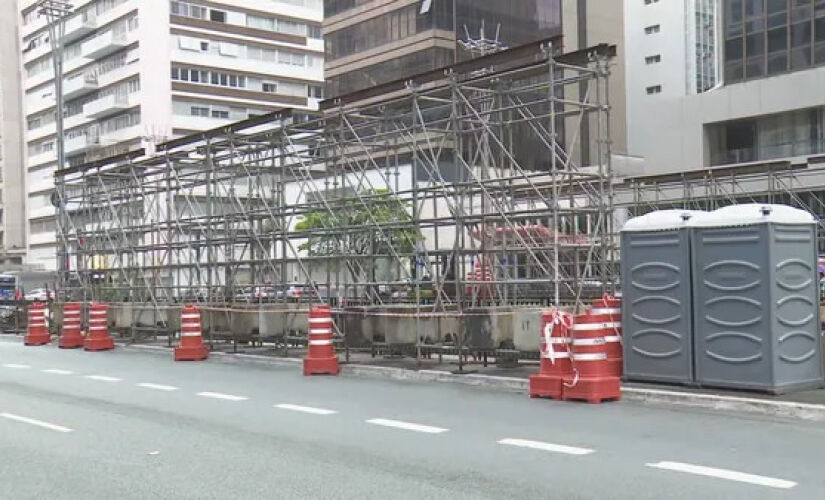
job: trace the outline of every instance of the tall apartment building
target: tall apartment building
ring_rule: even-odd
[[[316,110],[323,91],[323,42],[321,38],[322,0],[74,0],[72,14],[65,20],[63,94],[66,165],[71,166],[142,147],[151,148],[158,142],[284,108]],[[53,175],[56,167],[55,102],[50,40],[45,18],[38,13],[37,0],[18,0],[25,122],[28,261],[55,268],[56,230]]]
[[[631,154],[645,157],[647,172],[668,173],[726,165],[801,158],[825,152],[825,0],[685,0],[680,2],[665,0],[631,0],[626,3],[626,20],[629,121],[629,147]],[[691,25],[695,28],[682,43],[677,35]],[[678,20],[673,17],[681,10],[687,14]]]
[[[324,36],[326,44],[326,60],[327,92],[330,96],[342,95],[441,67],[491,51],[514,46],[561,34],[561,0],[325,0]]]
[[[0,2],[0,80],[0,266],[7,263],[20,264],[25,250],[25,221],[22,166],[23,159],[21,129],[22,115],[20,103],[20,74],[16,62],[19,54],[15,7],[14,2]]]

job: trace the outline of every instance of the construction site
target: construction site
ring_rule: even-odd
[[[362,351],[422,358],[471,353],[474,359],[538,359],[541,312],[551,305],[575,312],[594,299],[619,292],[618,232],[626,218],[665,208],[709,209],[749,201],[787,203],[823,215],[823,175],[816,157],[804,165],[782,163],[725,167],[665,176],[633,176],[614,171],[611,148],[609,86],[611,61],[616,47],[601,45],[570,53],[559,53],[551,38],[324,102],[319,113],[299,114],[287,109],[157,145],[152,152],[143,150],[60,170],[56,175],[58,214],[58,303],[102,301],[109,304],[109,327],[131,342],[164,339],[171,344],[180,329],[180,311],[185,303],[197,303],[202,310],[204,338],[211,343],[256,346],[283,355],[306,344],[308,308],[322,302],[333,306],[336,343],[345,354]],[[589,163],[582,165],[575,151],[589,149]],[[578,134],[584,122],[589,133]]]

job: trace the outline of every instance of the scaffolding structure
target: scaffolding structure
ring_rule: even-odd
[[[65,194],[58,209],[64,223],[59,225],[60,295],[61,299],[143,303],[156,308],[188,299],[215,305],[244,301],[286,302],[324,300],[340,306],[406,304],[416,312],[461,312],[469,308],[541,303],[576,305],[610,290],[615,281],[612,191],[608,91],[609,61],[616,47],[601,45],[573,53],[558,54],[551,39],[472,60],[358,94],[324,101],[320,113],[308,116],[285,110],[161,144],[151,156],[140,151],[57,171],[56,177]],[[577,127],[584,119],[599,124],[590,136],[597,160],[591,165],[578,165],[569,151],[577,151]]]

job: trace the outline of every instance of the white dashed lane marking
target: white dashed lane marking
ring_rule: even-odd
[[[28,369],[32,367],[30,365],[7,363],[9,364],[7,364],[2,365],[6,368],[17,369]]]
[[[395,420],[376,418],[365,421],[371,424],[400,429],[423,433],[436,434],[447,432],[449,429],[413,423]]]
[[[137,386],[149,389],[171,392],[172,391],[178,390],[178,387],[151,383],[138,383]]]
[[[41,372],[52,374],[63,375],[72,375],[73,373],[74,372],[68,370],[54,369],[45,369]]]
[[[716,478],[782,489],[789,489],[797,486],[796,482],[781,479],[724,469],[714,468],[678,462],[663,461],[656,463],[651,463],[645,464],[649,467]]]
[[[312,414],[321,415],[328,415],[338,413],[335,411],[326,409],[311,407],[289,404],[278,404],[274,406],[281,409],[294,411]]]
[[[498,441],[498,443],[503,445],[521,447],[544,451],[574,455],[586,455],[594,452],[596,450],[544,442],[510,438],[506,438]]]
[[[200,392],[195,395],[209,398],[218,399],[232,401],[241,401],[249,399],[244,396],[231,395],[227,394],[211,392]]]
[[[8,413],[0,413],[0,417],[19,422],[55,431],[65,433],[72,432],[73,430],[67,427],[38,420]]]
[[[86,378],[92,380],[108,382],[119,382],[122,380],[119,378],[114,377],[99,375],[88,375],[83,378]]]

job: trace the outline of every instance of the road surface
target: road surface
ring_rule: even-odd
[[[0,346],[0,498],[88,499],[207,498],[625,498],[632,499],[693,498],[822,498],[825,491],[825,426],[649,407],[628,403],[593,405],[529,399],[526,395],[488,392],[472,387],[340,377],[302,377],[298,368],[253,366],[212,362],[174,363],[170,357],[125,350],[97,353],[22,346],[19,338],[3,337]]]

